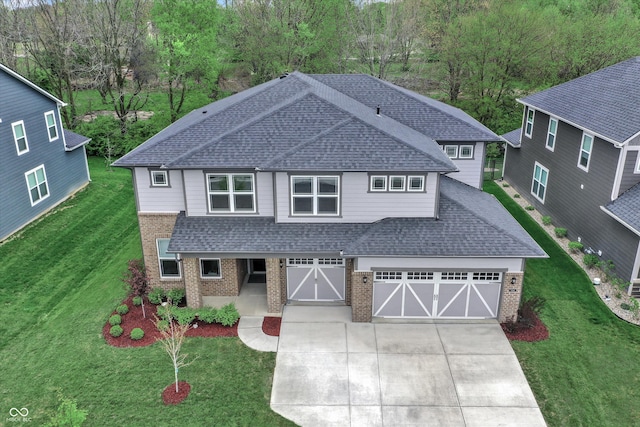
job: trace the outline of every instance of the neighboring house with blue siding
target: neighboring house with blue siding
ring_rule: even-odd
[[[152,286],[185,288],[188,306],[200,307],[207,296],[237,296],[249,279],[264,284],[269,312],[279,312],[283,304],[302,301],[308,304],[332,302],[351,306],[354,321],[369,321],[376,317],[457,319],[512,318],[517,314],[526,259],[547,255],[493,197],[481,191],[485,144],[502,139],[460,110],[370,76],[360,75],[310,75],[294,72],[193,111],[114,163],[132,170],[145,265]]]
[[[514,188],[543,214],[551,217],[555,226],[567,228],[569,239],[583,243],[587,252],[595,254],[603,261],[612,260],[618,277],[633,283],[629,292],[640,296],[640,57],[636,57],[519,100],[524,106],[523,127],[503,136],[508,141],[503,175]]]
[[[10,69],[0,64],[0,241],[2,241],[67,198],[88,183],[90,178],[84,146],[90,139],[63,129],[59,108],[66,104]]]

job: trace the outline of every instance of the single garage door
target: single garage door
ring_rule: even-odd
[[[374,274],[373,317],[453,318],[497,318],[502,276],[501,272],[452,272],[418,271],[379,271]]]
[[[345,298],[345,266],[344,259],[336,258],[289,258],[287,261],[287,299],[297,301],[343,301]]]

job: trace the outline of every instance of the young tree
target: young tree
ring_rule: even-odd
[[[122,279],[126,284],[131,295],[142,297],[142,305],[143,317],[146,317],[144,305],[144,296],[148,293],[149,282],[143,260],[141,259],[133,259],[128,262],[127,272],[125,272]]]

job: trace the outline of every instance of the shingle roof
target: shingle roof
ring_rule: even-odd
[[[520,138],[521,136],[522,128],[519,128],[502,135],[502,139],[503,137],[507,142],[507,143],[515,148],[519,148],[521,146],[521,142]]]
[[[188,217],[183,213],[178,216],[169,247],[170,252],[191,253],[278,253],[287,254],[324,253],[339,254],[341,250],[344,256],[421,256],[444,257],[448,256],[465,257],[546,257],[545,253],[492,196],[447,177],[442,177],[441,184],[440,218],[389,218],[373,223],[276,223],[273,217]]]
[[[66,147],[65,147],[67,151],[71,151],[91,141],[91,138],[86,137],[82,135],[72,132],[68,130],[64,129],[64,136]]]
[[[640,235],[640,183],[627,190],[615,200],[606,205],[603,209],[624,225]]]
[[[579,127],[595,133],[613,142],[622,143],[640,132],[640,63],[640,57],[635,57],[603,69],[526,97],[519,101],[524,104],[551,114]]]
[[[371,77],[358,75],[309,76],[295,71],[285,78],[271,81],[196,110],[156,135],[142,145],[116,162],[116,166],[165,166],[171,168],[259,168],[265,170],[394,170],[400,167],[404,170],[451,172],[458,170],[433,140],[496,141],[500,138],[460,110]],[[385,99],[383,114],[376,115],[377,102]]]

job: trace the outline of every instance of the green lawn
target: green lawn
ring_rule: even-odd
[[[600,300],[587,276],[525,211],[506,195],[498,185],[492,182],[484,182],[485,191],[495,195],[546,251],[550,258],[527,261],[524,288],[525,297],[536,295],[544,297],[547,301],[541,317],[550,331],[550,339],[537,343],[512,342],[514,348],[546,420],[550,426],[631,426],[640,424],[640,410],[636,403],[640,397],[640,328],[618,319]]]
[[[59,394],[77,401],[78,408],[89,411],[85,426],[125,425],[129,426],[293,425],[270,410],[269,401],[276,354],[251,351],[236,338],[188,339],[182,351],[199,358],[191,365],[182,369],[179,375],[193,386],[190,396],[179,406],[166,407],[162,404],[161,391],[174,380],[172,366],[169,358],[158,345],[134,349],[111,348],[104,341],[100,332],[109,314],[125,295],[121,277],[129,259],[141,257],[141,251],[130,174],[127,170],[107,171],[102,159],[89,159],[93,183],[39,222],[26,228],[18,238],[0,246],[0,330],[0,425],[4,424],[11,408],[28,408],[33,425],[43,425],[57,407]]]

